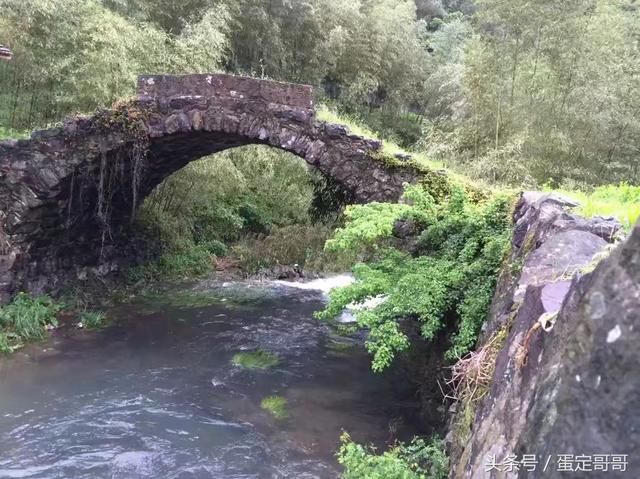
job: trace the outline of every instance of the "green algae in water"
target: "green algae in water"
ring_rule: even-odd
[[[286,409],[287,401],[284,397],[275,395],[266,397],[261,401],[261,408],[270,413],[275,419],[282,420],[288,418],[288,413]]]
[[[145,309],[151,312],[159,311],[167,307],[182,309],[201,308],[219,305],[232,309],[253,309],[261,303],[274,297],[275,293],[264,288],[228,287],[224,288],[214,287],[210,289],[157,290],[147,292],[138,298]]]
[[[276,354],[266,351],[258,349],[258,350],[247,352],[241,352],[234,355],[231,361],[234,366],[240,367],[246,369],[267,369],[276,366],[280,360]]]
[[[159,308],[166,306],[170,306],[178,308],[192,308],[205,307],[224,303],[223,298],[220,294],[205,292],[197,292],[186,290],[181,291],[163,291],[149,292],[142,297],[143,302],[150,306],[155,306]]]
[[[350,351],[354,349],[356,345],[354,342],[341,341],[336,339],[332,339],[326,342],[325,346],[328,351],[340,353]]]

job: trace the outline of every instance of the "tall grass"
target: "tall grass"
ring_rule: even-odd
[[[560,189],[554,191],[577,201],[581,204],[574,210],[579,214],[588,218],[596,216],[610,217],[614,217],[620,221],[625,229],[629,229],[637,222],[640,217],[640,186],[636,186],[625,183],[606,185],[595,188],[592,192],[587,192],[578,190]]]
[[[47,326],[57,326],[57,313],[63,308],[60,304],[55,302],[47,296],[33,297],[21,291],[10,304],[0,307],[0,351],[8,352],[21,345],[26,341],[38,340],[44,338]]]
[[[28,138],[30,135],[29,131],[25,130],[19,130],[2,126],[0,126],[0,141],[6,139],[21,139]]]
[[[327,105],[321,104],[316,109],[316,115],[319,120],[331,123],[340,124],[348,127],[350,133],[361,137],[374,139],[379,138],[383,139],[382,149],[383,153],[392,156],[398,153],[411,155],[413,159],[433,169],[437,169],[444,168],[444,164],[434,161],[422,152],[413,150],[408,150],[402,147],[393,139],[384,136],[370,128],[360,119],[354,116],[341,114],[335,109],[331,108]]]
[[[273,228],[269,235],[261,236],[245,237],[230,249],[230,254],[237,259],[242,270],[249,274],[257,273],[261,268],[267,268],[277,265],[292,265],[297,264],[306,271],[318,272],[340,272],[348,270],[356,260],[351,255],[325,251],[324,247],[326,240],[332,236],[333,230],[332,225],[318,224],[305,224],[301,225],[292,225]]]

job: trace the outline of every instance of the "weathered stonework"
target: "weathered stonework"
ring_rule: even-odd
[[[497,358],[489,392],[478,405],[469,438],[455,438],[455,426],[449,436],[452,456],[451,478],[625,477],[638,477],[640,464],[634,454],[640,449],[640,378],[637,367],[640,357],[637,347],[640,331],[640,225],[636,226],[628,239],[606,257],[621,229],[615,220],[600,218],[586,220],[564,210],[570,204],[565,198],[525,192],[515,210],[515,224],[510,263],[504,270],[495,295],[490,316],[480,342],[480,347],[500,328],[508,328],[506,340]],[[627,472],[560,472],[557,463],[560,455],[628,454]],[[500,466],[510,457],[521,460],[524,455],[536,455],[537,469]],[[547,457],[551,462],[543,473]],[[487,467],[494,460],[498,467]],[[602,260],[595,266],[594,256]],[[454,426],[459,418],[454,415]]]
[[[0,300],[5,300],[20,288],[38,293],[57,289],[71,277],[81,277],[91,272],[101,274],[116,268],[129,247],[126,232],[137,207],[156,185],[191,161],[230,148],[251,144],[265,144],[293,153],[333,180],[354,203],[398,199],[405,182],[414,182],[420,174],[410,165],[389,165],[377,160],[381,146],[380,142],[351,135],[346,127],[316,121],[311,87],[225,75],[187,75],[183,76],[140,76],[137,99],[89,117],[71,117],[60,127],[33,133],[31,139],[0,142]]]

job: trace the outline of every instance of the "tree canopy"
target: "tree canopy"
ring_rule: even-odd
[[[2,41],[15,53],[12,61],[0,64],[0,122],[4,128],[25,129],[52,123],[75,111],[88,111],[132,94],[136,74],[222,71],[313,84],[321,100],[334,103],[340,111],[358,117],[383,136],[393,138],[403,146],[423,149],[435,159],[464,168],[471,175],[516,185],[551,183],[586,186],[623,180],[637,183],[640,145],[640,7],[634,0],[542,1],[472,0],[188,0],[181,2],[162,0],[0,0]]]

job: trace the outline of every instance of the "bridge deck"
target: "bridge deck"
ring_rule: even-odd
[[[273,103],[290,107],[311,110],[313,109],[313,90],[311,86],[222,74],[190,74],[188,75],[142,75],[138,77],[137,93],[138,99],[167,99],[183,97],[199,97],[208,98],[217,97],[234,98],[247,101],[262,101],[266,103]]]

